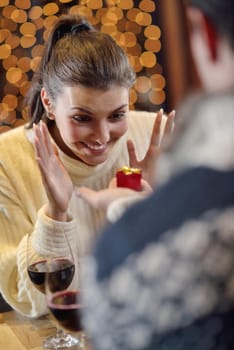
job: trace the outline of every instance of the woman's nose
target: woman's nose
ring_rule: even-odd
[[[108,142],[110,139],[110,133],[109,126],[106,124],[101,124],[96,128],[95,132],[95,136],[96,140],[103,144]]]

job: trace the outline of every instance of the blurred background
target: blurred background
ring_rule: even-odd
[[[95,26],[102,31],[110,34],[126,52],[133,67],[137,74],[137,81],[131,90],[130,99],[130,108],[152,111],[156,111],[162,107],[168,112],[176,107],[189,92],[198,87],[199,83],[190,52],[188,41],[188,30],[184,14],[183,2],[179,0],[62,0],[55,1],[34,0],[0,0],[0,133],[25,123],[27,118],[22,103],[40,59],[43,48],[43,43],[47,40],[48,32],[55,19],[62,13],[76,13],[86,17]]]

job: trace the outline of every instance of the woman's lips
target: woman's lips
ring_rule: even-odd
[[[101,152],[105,151],[106,147],[107,149],[107,144],[98,145],[96,144],[91,144],[83,142],[81,143],[87,148],[94,152]]]

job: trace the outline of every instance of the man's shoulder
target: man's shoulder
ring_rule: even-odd
[[[204,212],[215,209],[219,209],[234,204],[234,170],[230,170],[222,171],[206,167],[194,167],[180,173],[173,177],[170,181],[154,192],[152,196],[148,197],[145,201],[137,204],[129,210],[128,214],[124,215],[122,219],[125,224],[129,220],[129,213],[132,217],[138,218],[137,221],[147,228],[152,223],[155,227],[153,231],[159,234],[169,229],[173,229],[188,219],[195,219],[200,217]],[[142,211],[145,217],[139,215]]]
[[[232,331],[233,307],[233,291],[230,287],[232,281],[234,238],[233,224],[234,206],[234,170],[218,171],[207,168],[194,168],[179,174],[145,201],[133,207],[113,226],[109,228],[103,238],[103,244],[109,239],[108,245],[100,244],[91,263],[91,287],[98,299],[100,295],[108,307],[100,309],[99,319],[107,320],[119,338],[125,329],[134,329],[136,324],[148,329],[146,340],[142,347],[147,349],[166,348],[174,349],[174,344],[183,344],[185,349],[189,348],[190,343],[197,349],[207,349],[207,338],[197,336],[196,330],[204,334],[210,334],[209,343],[215,345],[217,338],[226,345]],[[130,348],[128,338],[124,337],[124,349]],[[191,343],[191,334],[195,334],[196,341]],[[92,270],[97,274],[92,281]],[[99,305],[96,299],[94,305]],[[131,316],[126,320],[126,314]]]
[[[169,182],[161,187],[145,200],[134,205],[114,224],[107,229],[102,236],[95,252],[97,260],[101,263],[99,266],[101,275],[106,275],[115,266],[121,265],[130,254],[139,252],[146,246],[151,243],[159,241],[165,233],[173,230],[177,230],[188,221],[200,220],[205,214],[215,210],[221,212],[234,205],[234,171],[219,171],[207,168],[200,167],[187,170],[171,179]],[[104,250],[108,252],[105,256],[105,262],[101,262],[103,260],[101,256]],[[109,248],[114,246],[113,250]],[[108,265],[106,262],[108,258]]]

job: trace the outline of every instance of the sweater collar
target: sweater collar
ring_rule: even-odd
[[[118,140],[111,150],[106,161],[102,163],[95,166],[91,166],[84,163],[78,160],[72,158],[67,155],[60,149],[58,149],[59,154],[60,158],[73,180],[78,180],[79,182],[84,179],[91,180],[91,178],[95,178],[103,176],[103,172],[108,172],[113,166],[118,158],[121,151],[126,143],[127,135],[125,134]]]

